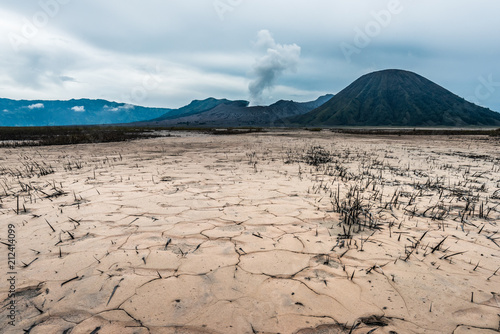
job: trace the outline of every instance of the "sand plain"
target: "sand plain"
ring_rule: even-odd
[[[15,225],[16,317],[15,326],[8,325],[9,282],[3,278],[0,284],[0,332],[41,334],[224,333],[499,333],[500,322],[500,140],[478,136],[372,136],[337,134],[327,131],[298,131],[229,135],[174,134],[170,137],[115,143],[0,149],[0,231],[1,251],[0,271],[5,278],[8,272],[8,224]]]

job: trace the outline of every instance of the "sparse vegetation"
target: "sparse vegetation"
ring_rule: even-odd
[[[251,133],[264,131],[260,128],[225,128],[221,129],[205,128],[178,128],[144,127],[112,126],[72,126],[70,127],[0,127],[0,147],[42,146],[57,145],[69,145],[89,143],[95,143],[116,142],[165,136],[161,131],[192,131],[220,135],[231,135]]]
[[[331,162],[331,157],[330,152],[327,151],[327,150],[320,146],[314,146],[309,148],[303,158],[307,164],[318,167],[318,166]]]
[[[431,128],[385,128],[383,127],[379,128],[373,127],[360,127],[358,128],[335,128],[331,129],[332,132],[337,133],[364,135],[386,135],[409,136],[413,135],[418,136],[482,136],[500,136],[500,129],[496,129],[472,128],[468,129],[446,128],[435,129]]]
[[[498,222],[500,215],[500,157],[496,149],[497,139],[486,136],[385,138],[334,134],[330,131],[257,133],[261,129],[214,129],[219,136],[197,136],[101,145],[76,145],[65,147],[4,147],[0,165],[0,213],[17,224],[24,247],[19,250],[19,269],[37,283],[36,287],[22,284],[23,291],[38,291],[36,296],[23,295],[27,302],[19,303],[21,311],[26,312],[35,305],[40,315],[26,322],[24,329],[42,329],[51,310],[64,307],[71,311],[75,302],[92,293],[105,311],[125,310],[130,316],[126,325],[150,327],[149,316],[159,302],[169,311],[157,314],[159,319],[170,321],[173,312],[187,305],[187,295],[204,309],[225,310],[245,315],[255,306],[228,302],[218,296],[237,293],[238,298],[265,300],[270,292],[287,298],[261,305],[269,310],[242,324],[247,332],[265,332],[262,322],[276,323],[270,332],[283,332],[277,323],[269,320],[273,315],[313,315],[312,328],[294,327],[295,333],[330,330],[340,333],[370,333],[380,330],[404,332],[416,323],[423,329],[428,314],[479,307],[484,317],[480,319],[482,328],[495,329],[497,319],[495,309],[484,304],[488,300],[496,302],[487,292],[498,283],[500,269],[495,261],[500,253]],[[392,309],[417,315],[411,322],[389,316]],[[338,305],[352,306],[353,300],[357,306],[345,313]],[[63,322],[68,330],[81,325]],[[138,305],[149,308],[141,316]],[[372,312],[387,306],[388,313]],[[322,316],[326,309],[333,318]],[[155,285],[175,288],[157,289]],[[90,307],[84,311],[96,315]],[[218,325],[208,323],[207,330]],[[220,136],[235,133],[243,136]]]
[[[66,145],[80,144],[85,143],[114,142],[124,141],[142,138],[149,138],[155,136],[151,128],[119,127],[115,127],[101,126],[97,127],[91,126],[83,127],[0,127],[0,146],[6,147],[29,146]]]

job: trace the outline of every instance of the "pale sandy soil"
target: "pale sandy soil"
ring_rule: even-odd
[[[7,243],[8,223],[16,226],[17,317],[15,327],[8,325],[8,282],[4,277],[0,283],[0,333],[55,333],[194,333],[498,333],[500,318],[500,191],[500,141],[482,137],[374,137],[341,135],[328,132],[295,132],[228,136],[184,136],[108,144],[7,149],[0,149],[0,239]],[[334,202],[345,203],[349,191],[360,202],[362,222],[370,222],[374,228],[344,225]],[[315,167],[304,162],[304,154],[315,145],[330,151],[332,161]],[[0,273],[7,277],[7,246],[1,245]],[[17,196],[21,205],[17,215]]]

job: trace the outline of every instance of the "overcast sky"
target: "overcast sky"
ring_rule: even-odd
[[[251,100],[253,104],[268,104],[283,98],[306,102],[326,93],[337,93],[361,75],[377,70],[395,68],[413,71],[478,104],[500,111],[500,23],[500,1],[490,0],[303,0],[79,0],[47,0],[33,1],[3,0],[0,5],[0,97],[19,99],[44,99],[99,98],[148,106],[179,107],[193,100],[210,97]]]

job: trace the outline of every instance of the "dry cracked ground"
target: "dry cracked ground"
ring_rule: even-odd
[[[15,225],[16,315],[15,326],[9,325],[9,283],[4,277],[0,284],[0,333],[58,333],[73,334],[220,333],[499,333],[500,317],[500,142],[492,138],[476,136],[459,137],[367,136],[302,131],[230,135],[180,135],[121,143],[0,149],[0,225],[2,278],[8,274],[8,224]]]

